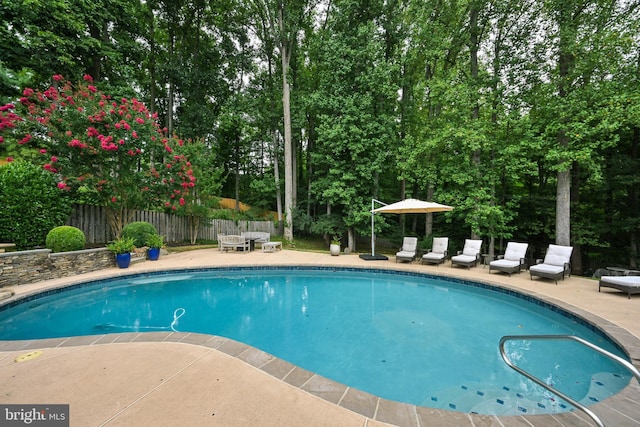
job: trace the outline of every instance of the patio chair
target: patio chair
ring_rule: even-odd
[[[432,249],[428,249],[427,253],[422,256],[422,264],[434,264],[438,265],[445,262],[447,258],[448,252],[448,237],[438,237],[433,239]]]
[[[412,262],[416,258],[417,248],[417,241],[418,241],[417,237],[404,237],[402,246],[396,254],[396,262],[401,261],[405,261]]]
[[[640,293],[640,276],[601,276],[599,283],[599,293],[602,287],[606,287],[616,289],[624,292],[628,294],[628,300],[632,294]]]
[[[562,278],[563,281],[566,276],[570,276],[571,265],[570,262],[573,247],[550,244],[544,259],[541,263],[539,259],[536,264],[529,268],[531,280],[535,276],[554,280],[557,286],[558,279]]]
[[[480,259],[480,251],[482,243],[482,240],[465,239],[465,244],[463,250],[458,252],[456,256],[451,257],[451,266],[458,265],[465,266],[469,269],[474,266],[476,266]]]
[[[509,277],[515,272],[520,273],[521,269],[526,269],[526,254],[528,247],[528,243],[508,242],[506,247],[505,254],[498,259],[489,263],[489,272],[495,270],[508,273]]]

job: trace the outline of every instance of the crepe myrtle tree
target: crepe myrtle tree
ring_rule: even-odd
[[[59,75],[53,75],[53,85],[43,91],[26,88],[18,102],[0,107],[0,151],[29,159],[55,175],[60,191],[68,191],[76,196],[76,200],[89,201],[106,207],[108,222],[114,237],[119,237],[123,226],[132,219],[134,209],[164,208],[172,211],[185,203],[184,196],[196,182],[189,160],[177,148],[185,143],[176,136],[168,136],[166,130],[159,127],[156,114],[152,114],[143,103],[134,98],[115,99],[99,91],[89,75],[84,75],[84,81],[74,85]]]

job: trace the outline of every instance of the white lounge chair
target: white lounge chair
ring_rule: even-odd
[[[422,256],[422,264],[434,264],[438,265],[446,261],[448,253],[448,237],[438,237],[433,239],[432,248],[428,250],[428,252]]]
[[[632,294],[640,293],[640,276],[601,276],[599,283],[599,293],[602,287],[606,287],[616,289],[627,293],[629,299]]]
[[[522,269],[526,268],[526,254],[528,247],[528,243],[507,242],[507,245],[504,256],[499,257],[499,259],[489,262],[489,271],[494,270],[501,271],[507,273],[511,276],[511,274],[516,272],[519,273]]]
[[[402,246],[396,254],[396,262],[401,261],[407,261],[411,262],[415,259],[417,250],[417,241],[418,241],[417,237],[404,237]]]
[[[482,243],[482,240],[466,239],[464,247],[462,251],[457,253],[458,255],[451,257],[452,267],[455,265],[459,265],[466,266],[469,270],[472,266],[476,266],[480,259],[480,251]]]
[[[529,268],[531,280],[535,276],[554,280],[557,286],[557,280],[561,278],[564,280],[565,276],[570,276],[571,266],[570,261],[573,247],[550,244],[544,259],[542,263],[538,263]]]

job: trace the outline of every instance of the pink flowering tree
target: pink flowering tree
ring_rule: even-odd
[[[184,143],[178,137],[166,135],[166,131],[159,126],[156,115],[151,113],[143,103],[135,99],[114,99],[100,92],[93,84],[90,76],[85,76],[84,82],[73,85],[57,74],[52,86],[42,92],[27,88],[18,102],[0,107],[0,150],[5,150],[5,155],[29,158],[56,176],[59,190],[72,192],[78,200],[89,201],[106,207],[109,224],[114,236],[119,236],[123,226],[131,220],[135,209],[162,209],[175,210],[186,203],[184,198],[195,185],[195,178],[189,161],[177,148]]]

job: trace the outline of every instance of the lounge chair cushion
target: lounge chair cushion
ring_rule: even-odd
[[[471,256],[475,258],[476,256],[480,251],[482,240],[476,240],[466,239],[462,254],[462,255]]]
[[[430,252],[426,254],[424,254],[422,258],[425,260],[429,260],[438,261],[442,260],[445,258],[445,254],[444,253],[440,253]]]
[[[504,257],[502,261],[506,260],[511,261],[516,261],[519,263],[521,259],[526,257],[526,252],[529,244],[525,243],[509,242],[505,251]]]
[[[545,263],[541,264],[537,264],[530,267],[530,271],[536,273],[534,272],[539,272],[545,274],[561,274],[564,270],[564,265],[559,266]]]
[[[451,259],[453,263],[457,263],[464,264],[473,263],[477,260],[476,256],[468,255],[460,254],[462,255],[457,255],[452,257]]]
[[[543,264],[558,266],[564,267],[565,263],[570,262],[571,254],[574,247],[567,246],[562,246],[550,244],[543,262]]]
[[[490,263],[490,265],[492,268],[500,270],[501,269],[509,269],[516,268],[521,265],[520,264],[520,260],[515,260],[502,259],[498,260],[495,260]]]
[[[442,238],[434,238],[433,241],[433,247],[430,253],[439,254],[443,254],[447,251],[448,247],[448,240],[447,236]]]

